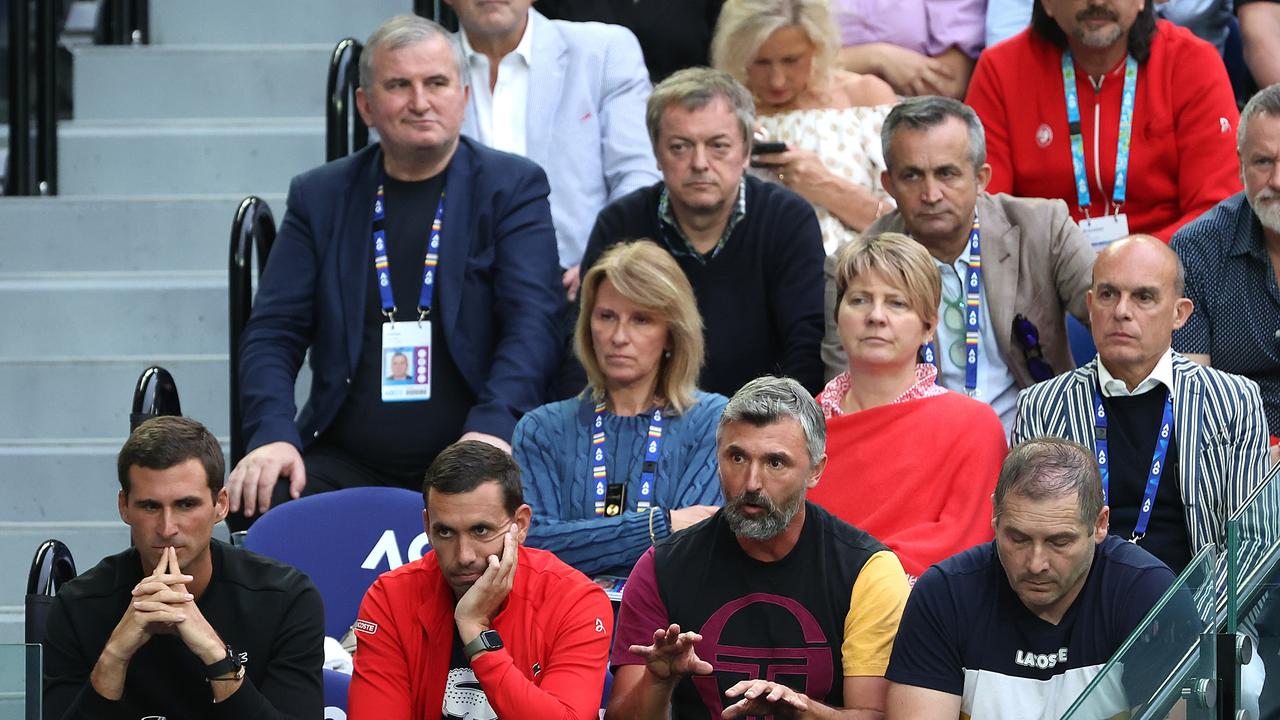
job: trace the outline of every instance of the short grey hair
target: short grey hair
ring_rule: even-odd
[[[1010,495],[1017,495],[1035,501],[1076,495],[1079,505],[1079,517],[1082,523],[1093,526],[1104,504],[1101,475],[1092,451],[1081,444],[1060,438],[1047,436],[1025,441],[1011,449],[1000,470],[993,499],[994,517],[999,518]]]
[[[914,130],[925,130],[942,125],[950,118],[956,118],[965,124],[969,137],[969,156],[975,170],[986,162],[986,146],[984,129],[981,120],[973,109],[953,98],[937,96],[918,96],[905,98],[890,111],[883,124],[881,132],[882,154],[887,168],[892,170],[893,164],[890,149],[892,136],[902,127]]]
[[[825,453],[826,427],[824,416],[816,401],[800,383],[793,379],[785,377],[765,376],[750,381],[735,393],[726,406],[717,425],[716,435],[717,445],[721,441],[725,427],[733,423],[744,422],[756,427],[764,427],[788,417],[797,420],[805,437],[811,467],[816,465]]]
[[[469,84],[468,64],[460,43],[446,28],[432,20],[415,15],[406,14],[392,17],[375,29],[368,38],[359,56],[359,76],[360,86],[368,91],[373,81],[373,58],[376,50],[384,47],[388,50],[397,50],[438,36],[448,43],[452,52],[457,79],[464,86]]]
[[[704,67],[693,67],[677,71],[658,84],[653,90],[648,100],[646,112],[646,124],[655,155],[658,148],[660,122],[666,110],[672,105],[678,105],[689,111],[705,107],[717,98],[724,98],[736,116],[744,141],[749,149],[753,138],[755,123],[754,101],[749,91],[728,72]]]
[[[1260,90],[1250,98],[1241,112],[1237,130],[1237,151],[1242,153],[1248,123],[1251,118],[1257,115],[1266,114],[1275,117],[1280,117],[1280,82]]]

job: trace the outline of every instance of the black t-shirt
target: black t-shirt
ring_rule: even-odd
[[[1102,397],[1107,416],[1110,524],[1109,533],[1126,540],[1131,537],[1138,519],[1155,450],[1167,392],[1163,385],[1146,392],[1128,397]],[[1178,455],[1176,436],[1171,436],[1150,520],[1141,546],[1166,564],[1177,574],[1191,561],[1191,547],[1180,489]],[[1174,416],[1175,427],[1179,419]]]
[[[450,667],[446,682],[442,712],[442,720],[465,720],[491,718],[497,717],[483,690],[480,686],[463,651],[463,644],[455,625],[453,634]]]
[[[598,21],[627,27],[637,36],[652,80],[655,84],[680,68],[709,65],[709,47],[723,0],[550,0],[538,0],[536,10],[551,18],[574,21]]]
[[[367,466],[394,476],[420,476],[438,453],[461,436],[466,417],[476,400],[450,353],[439,313],[440,291],[438,281],[432,303],[431,400],[416,402],[382,402],[382,326],[386,321],[370,255],[368,285],[360,354],[350,393],[322,440],[342,449]],[[397,322],[416,320],[429,234],[444,185],[444,173],[424,181],[407,182],[387,177],[384,184],[385,226],[390,274]],[[441,256],[441,265],[451,259]]]

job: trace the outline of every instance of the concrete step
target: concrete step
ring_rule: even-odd
[[[227,353],[227,273],[216,271],[67,272],[11,274],[0,278],[0,307],[6,308],[5,319],[0,321],[0,359],[78,358],[96,356],[183,353]]]
[[[115,500],[118,486],[114,459],[128,433],[127,418],[120,426],[118,436],[105,438],[26,441],[0,440],[0,477],[4,478],[6,502],[0,506],[0,522],[106,521],[119,520]]]
[[[150,4],[151,43],[155,45],[186,43],[334,43],[342,37],[351,36],[363,42],[376,26],[393,15],[413,12],[413,0],[371,0],[318,2],[314,0],[222,0],[212,3],[201,0],[166,0]]]
[[[77,121],[136,118],[299,117],[324,118],[328,62],[334,43],[301,45],[85,46],[75,49],[74,100]]]
[[[243,195],[189,196],[156,195],[152,196],[17,198],[0,198],[0,274],[79,270],[118,271],[144,270],[211,271],[227,268],[232,220]],[[262,197],[270,206],[278,222],[284,214],[284,195],[270,194]]]
[[[0,396],[6,398],[6,411],[0,414],[0,441],[11,449],[0,468],[0,483],[11,477],[5,466],[12,460],[15,470],[45,477],[57,469],[41,468],[38,459],[19,460],[22,455],[37,456],[32,440],[50,447],[103,438],[124,438],[128,433],[133,390],[138,377],[147,366],[157,364],[170,371],[177,385],[183,413],[199,420],[221,437],[229,432],[228,368],[225,350],[221,354],[199,355],[156,354],[85,358],[50,357],[0,361]]]
[[[60,191],[66,195],[93,195],[213,194],[217,195],[284,194],[291,177],[324,162],[324,119],[318,116],[313,118],[244,118],[232,120],[216,120],[129,122],[70,122],[60,126]]]

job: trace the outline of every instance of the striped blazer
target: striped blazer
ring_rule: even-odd
[[[1253,380],[1206,367],[1174,352],[1172,356],[1173,377],[1174,421],[1180,472],[1180,488],[1193,555],[1208,543],[1216,546],[1221,560],[1225,553],[1228,517],[1261,485],[1268,467],[1268,430],[1258,387]],[[1093,393],[1098,384],[1097,356],[1088,365],[1023,390],[1018,397],[1018,412],[1011,438],[1012,444],[1042,436],[1054,436],[1072,440],[1090,448],[1094,447]],[[1273,514],[1266,526],[1275,527],[1280,518]],[[1246,567],[1262,558],[1244,559]]]

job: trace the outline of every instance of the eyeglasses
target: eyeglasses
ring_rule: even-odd
[[[947,349],[947,355],[950,361],[954,366],[963,368],[966,363],[966,351],[965,342],[967,329],[965,319],[965,298],[962,296],[954,299],[946,297],[944,293],[943,302],[942,322],[955,338]]]
[[[1038,329],[1023,314],[1017,314],[1012,323],[1014,338],[1021,348],[1030,373],[1034,382],[1040,382],[1054,378],[1054,373],[1050,365],[1044,358],[1039,338]]]

